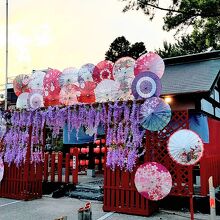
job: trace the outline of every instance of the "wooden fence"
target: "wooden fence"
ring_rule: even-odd
[[[65,157],[64,157],[62,152],[57,153],[53,152],[52,154],[47,153],[46,152],[44,157],[43,174],[43,181],[48,182],[57,182],[70,183],[77,184],[78,182],[78,152],[77,148],[75,148],[72,154],[66,153]]]
[[[103,211],[114,211],[123,213],[140,215],[147,216],[151,215],[154,211],[158,209],[158,207],[156,203],[146,199],[137,192],[134,182],[134,178],[135,172],[128,172],[122,171],[118,168],[113,171],[106,167],[104,177],[104,202]]]
[[[18,167],[14,164],[9,165],[5,163],[4,170],[4,177],[0,184],[0,197],[10,198],[15,199],[29,200],[39,198],[43,197],[42,196],[42,164],[36,164],[38,165],[27,163],[26,163]]]

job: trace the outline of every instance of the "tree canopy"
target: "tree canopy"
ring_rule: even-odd
[[[220,0],[166,0],[167,4],[167,7],[164,7],[165,1],[153,0],[120,0],[128,3],[123,10],[125,12],[129,10],[141,10],[151,19],[153,19],[158,9],[167,12],[164,17],[164,21],[163,30],[169,31],[175,29],[177,33],[185,28],[190,26],[193,28],[191,33],[185,33],[181,32],[181,36],[176,39],[176,43],[172,44],[167,42],[164,42],[163,48],[161,48],[157,51],[161,56],[166,57],[196,53],[205,51],[209,48],[220,49]]]
[[[199,19],[215,18],[219,19],[220,15],[220,0],[166,0],[168,4],[167,7],[163,7],[165,0],[162,5],[162,1],[156,0],[120,0],[127,3],[123,10],[125,12],[129,10],[137,10],[141,9],[147,15],[152,19],[153,19],[157,10],[162,10],[167,12],[164,18],[164,29],[168,31],[172,29],[175,29],[183,25],[194,25],[195,21]]]
[[[143,54],[147,52],[147,51],[143,42],[137,42],[133,44],[132,44],[123,36],[119,37],[117,37],[111,44],[109,49],[105,54],[105,59],[109,60],[113,62],[122,57],[129,56],[135,59],[136,59]]]

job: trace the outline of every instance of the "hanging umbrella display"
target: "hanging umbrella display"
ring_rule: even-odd
[[[120,92],[117,93],[120,94],[119,99],[122,100],[132,100],[133,98],[132,92],[131,89],[131,85],[134,78],[134,65],[135,61],[133,58],[129,57],[125,57],[118,59],[114,65],[113,70],[114,77],[117,82],[119,82],[120,86],[119,88]]]
[[[60,104],[59,103],[59,95],[61,88],[59,82],[59,78],[61,74],[62,73],[58,70],[54,69],[50,69],[46,74],[44,78],[43,85],[44,83],[44,96],[45,106],[56,105]]]
[[[78,101],[82,103],[94,103],[96,99],[94,89],[95,91],[96,85],[96,83],[95,82],[87,81],[83,84],[80,84],[79,88],[80,94],[78,97]]]
[[[169,194],[172,187],[172,178],[170,172],[162,165],[158,163],[154,162],[147,162],[139,167],[136,172],[134,181],[138,192],[144,197],[150,200],[157,201],[162,199],[168,195]]]
[[[177,163],[183,165],[193,165],[198,162],[201,158],[203,154],[204,149],[203,147],[203,143],[201,139],[198,134],[191,130],[186,129],[182,129],[173,133],[170,137],[168,141],[168,151],[172,159]]]
[[[34,93],[29,93],[28,99],[28,103],[30,107],[31,108],[36,109],[42,107],[44,107],[44,102],[43,95],[41,93],[37,92],[32,92]]]
[[[117,82],[113,80],[105,79],[99,83],[95,89],[95,94],[96,100],[97,102],[101,102],[114,101],[119,100],[120,96],[120,92],[119,87],[120,89],[120,84]]]
[[[0,119],[0,141],[1,141],[3,137],[6,132],[6,121],[2,116]]]
[[[132,92],[135,98],[138,99],[144,99],[149,98],[153,96],[155,96],[159,97],[161,93],[162,87],[161,82],[158,76],[153,73],[148,71],[149,72],[143,72],[137,75],[134,79],[132,83]]]
[[[25,92],[29,92],[28,84],[30,79],[28,75],[23,74],[19,74],[21,75],[16,76],[14,80],[13,81],[13,86],[15,94],[18,96],[22,93]]]
[[[79,88],[75,85],[66,85],[62,87],[60,92],[59,99],[61,104],[66,105],[73,105],[77,103],[78,103],[77,97],[81,94],[80,93]]]
[[[141,73],[142,72],[149,71],[154,73],[160,78],[162,77],[164,73],[165,65],[163,59],[157,54],[153,52],[149,52],[149,53],[144,54],[137,59],[135,63],[134,72],[135,76]]]
[[[29,93],[25,92],[23,93],[21,93],[18,97],[16,103],[16,108],[21,109],[28,109],[29,107],[29,103],[28,99],[29,97]]]
[[[0,183],[2,181],[4,173],[4,164],[2,159],[0,156]]]
[[[42,71],[34,71],[30,77],[30,82],[29,80],[28,86],[32,92],[44,91],[43,90],[43,84],[44,78],[46,73]]]
[[[92,76],[94,81],[94,82],[98,83],[105,79],[109,79],[113,80],[114,79],[113,74],[113,67],[114,63],[110,61],[106,60],[99,62],[95,67],[93,70]]]
[[[153,97],[148,99],[141,105],[140,114],[140,123],[143,128],[152,131],[158,131],[163,129],[169,122],[171,118],[171,109],[169,105],[160,98],[156,97]]]
[[[95,65],[90,63],[84,65],[79,69],[78,76],[78,77],[83,79],[85,81],[93,81],[93,79],[92,74],[95,67]]]
[[[65,68],[59,78],[59,82],[61,87],[65,86],[66,85],[75,84],[73,85],[78,85],[78,69],[73,67],[68,67],[70,68]]]

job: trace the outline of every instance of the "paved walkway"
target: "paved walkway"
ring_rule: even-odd
[[[29,201],[23,201],[15,200],[0,198],[0,219],[5,220],[53,220],[56,218],[63,216],[67,216],[67,220],[77,220],[78,218],[77,211],[80,207],[84,206],[87,201],[80,200],[67,197],[56,199],[52,198],[49,196],[45,196],[41,199]],[[161,211],[156,213],[152,216],[147,218],[138,216],[127,215],[115,213],[106,213],[102,211],[102,203],[97,201],[91,201],[92,207],[92,214],[93,220],[142,220],[146,219],[153,220],[183,220],[190,219],[189,213],[184,212]],[[208,220],[210,216],[202,214],[195,214],[195,219],[202,220]],[[220,220],[220,215],[215,219]]]

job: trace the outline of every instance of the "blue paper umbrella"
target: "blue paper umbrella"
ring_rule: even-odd
[[[140,123],[143,128],[152,131],[158,131],[163,129],[169,122],[171,118],[171,109],[169,105],[160,98],[156,97],[152,97],[148,99],[142,104],[140,112]]]

